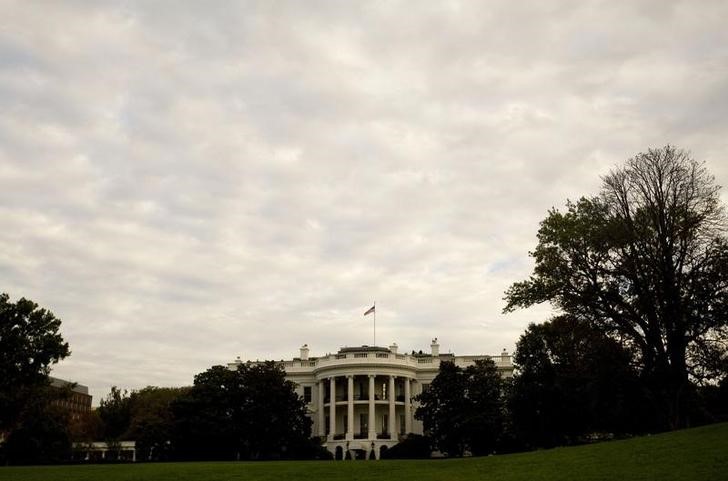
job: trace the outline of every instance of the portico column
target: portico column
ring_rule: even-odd
[[[324,396],[324,383],[322,379],[318,383],[318,436],[325,436],[325,419]]]
[[[395,376],[391,375],[389,379],[388,399],[389,401],[389,427],[390,439],[396,439],[395,434]]]
[[[354,403],[353,396],[354,390],[353,379],[353,375],[347,375],[347,415],[346,440],[353,440],[354,432]]]
[[[335,406],[336,398],[336,387],[335,378],[333,375],[330,379],[330,409],[329,432],[330,438],[328,439],[333,439],[336,434],[336,410]]]
[[[368,425],[368,439],[372,440],[376,439],[375,412],[375,375],[369,375],[369,390],[368,394],[369,396],[368,401],[369,399]]]
[[[405,434],[409,434],[412,430],[411,415],[411,402],[410,379],[405,377],[404,382],[404,405],[405,427]]]

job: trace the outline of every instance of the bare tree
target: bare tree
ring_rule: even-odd
[[[539,229],[537,249],[531,254],[537,261],[531,279],[513,284],[506,293],[507,311],[549,301],[565,312],[585,318],[609,334],[621,339],[636,349],[644,378],[657,400],[667,427],[674,428],[688,424],[687,411],[691,391],[690,372],[710,373],[700,362],[701,356],[687,354],[705,352],[710,345],[714,356],[725,359],[725,351],[719,350],[728,328],[728,243],[725,211],[720,202],[718,186],[703,164],[696,161],[686,152],[670,145],[635,156],[603,178],[603,187],[599,196],[567,204],[567,213],[551,210]]]

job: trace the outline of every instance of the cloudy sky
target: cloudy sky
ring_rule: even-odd
[[[96,402],[111,386],[188,385],[196,372],[235,359],[291,358],[305,342],[315,355],[372,342],[372,317],[361,314],[377,300],[377,343],[398,342],[401,350],[428,349],[430,338],[439,337],[443,351],[470,354],[510,351],[527,324],[549,318],[548,305],[503,316],[503,290],[529,274],[538,223],[550,207],[597,192],[602,174],[640,151],[670,143],[686,149],[709,166],[719,184],[728,186],[728,2],[500,2],[492,1],[434,2],[272,2],[33,2],[0,1],[0,288],[14,299],[27,296],[62,318],[62,332],[73,354],[55,368],[55,374],[90,386]]]

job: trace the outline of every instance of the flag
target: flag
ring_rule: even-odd
[[[365,312],[364,315],[365,316],[371,313],[374,313],[375,311],[375,306],[373,306]]]

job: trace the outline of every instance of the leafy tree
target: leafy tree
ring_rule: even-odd
[[[7,464],[53,464],[67,461],[71,456],[70,420],[68,411],[52,402],[56,400],[62,399],[65,393],[49,386],[44,386],[34,390],[34,397],[28,403],[24,410],[24,417],[22,421],[9,435],[3,446]]]
[[[319,451],[309,438],[311,421],[306,415],[306,405],[295,392],[293,383],[286,380],[284,371],[273,362],[253,365],[242,365],[234,372],[222,366],[215,366],[195,377],[194,386],[185,394],[171,404],[175,421],[173,441],[178,457],[186,459],[258,459],[310,457]]]
[[[504,400],[503,396],[504,386],[503,380],[495,364],[491,359],[479,360],[464,370],[467,390],[465,396],[472,411],[467,424],[467,430],[470,449],[473,455],[484,455],[492,453],[496,448],[503,430],[504,416]]]
[[[586,321],[568,316],[560,316],[540,325],[531,324],[519,340],[514,357],[516,373],[509,391],[508,404],[514,429],[518,438],[530,447],[547,447],[579,440],[589,434],[597,432],[618,433],[641,431],[646,420],[642,392],[637,373],[631,363],[632,356],[621,344],[593,327]]]
[[[238,418],[241,402],[241,395],[236,373],[222,366],[215,366],[195,376],[193,387],[184,395],[172,402],[171,407],[174,422],[172,434],[172,441],[176,457],[183,459],[236,459],[237,447],[237,431],[232,418]]]
[[[273,362],[263,364],[251,365],[240,365],[237,371],[244,389],[243,394],[244,403],[241,413],[240,425],[244,434],[242,438],[242,453],[252,459],[261,459],[279,457],[300,457],[299,452],[308,450],[311,427],[311,421],[307,414],[306,403],[295,393],[295,384],[285,379],[285,371]]]
[[[607,334],[620,338],[637,352],[644,381],[650,388],[665,427],[674,428],[686,425],[692,389],[688,374],[698,366],[689,364],[689,351],[726,337],[728,330],[728,241],[725,228],[725,214],[719,198],[719,188],[702,164],[691,158],[685,151],[668,146],[639,154],[605,177],[600,195],[568,203],[565,214],[553,208],[540,226],[537,246],[532,255],[537,263],[529,280],[514,283],[506,293],[506,311],[548,301],[564,312],[586,320]]]
[[[107,441],[136,440],[139,460],[164,460],[169,459],[174,422],[171,405],[188,391],[188,388],[165,388],[149,386],[140,390],[122,391],[115,385],[96,411],[101,427],[101,437]],[[95,430],[94,419],[90,418],[78,429]]]
[[[15,303],[9,301],[9,295],[2,293],[0,297],[0,432],[10,432],[19,425],[26,415],[30,400],[36,397],[38,391],[48,385],[48,376],[51,366],[70,354],[69,347],[58,331],[62,322],[49,311],[41,308],[32,301],[22,298]]]
[[[728,421],[728,378],[724,378],[719,384],[712,384],[701,386],[699,390],[700,399],[701,403],[699,415],[700,420],[706,423],[720,422],[724,422]]]
[[[132,392],[130,396],[131,411],[129,427],[123,438],[135,440],[139,459],[166,460],[172,455],[170,451],[174,420],[170,406],[188,391],[188,388],[163,388],[150,386],[140,390]]]
[[[106,398],[101,400],[99,408],[97,410],[99,416],[103,424],[104,439],[108,441],[119,441],[128,430],[131,423],[131,398],[127,390],[121,391],[117,386],[112,386],[111,391]]]
[[[104,439],[104,426],[97,409],[78,414],[70,423],[70,433],[72,441],[76,442],[89,443]]]
[[[464,396],[465,388],[464,376],[461,369],[451,362],[441,362],[438,374],[428,388],[416,397],[420,404],[415,413],[416,418],[422,420],[425,433],[431,437],[434,447],[451,456],[462,456],[466,448],[464,428],[466,413]]]
[[[417,398],[420,404],[415,413],[415,417],[423,421],[425,431],[431,437],[434,447],[451,456],[462,456],[467,449],[476,455],[492,453],[502,432],[504,419],[503,408],[503,381],[493,361],[489,359],[476,361],[474,365],[461,369],[451,362],[441,362],[438,374],[430,385],[428,390],[420,394]]]

